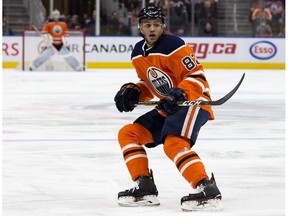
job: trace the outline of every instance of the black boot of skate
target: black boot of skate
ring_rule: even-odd
[[[211,180],[207,179],[202,180],[197,188],[199,192],[200,193],[190,194],[187,196],[182,197],[181,202],[181,207],[183,211],[213,211],[222,210],[223,208],[221,201],[222,197],[222,196],[216,184],[216,183],[213,172],[212,175]]]
[[[137,186],[135,187],[118,193],[118,204],[121,206],[153,206],[160,205],[160,203],[157,197],[158,195],[158,191],[154,182],[152,170],[150,170],[150,175],[148,176],[140,176],[136,181]]]

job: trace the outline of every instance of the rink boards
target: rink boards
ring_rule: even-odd
[[[183,37],[184,41],[196,52],[199,61],[207,68],[217,69],[219,68],[242,69],[285,69],[285,38],[260,38],[210,37]],[[133,68],[130,60],[132,51],[135,44],[143,38],[139,37],[87,37],[83,48],[85,52],[86,66],[88,69],[99,68]],[[3,59],[2,68],[21,68],[22,44],[22,37],[14,36],[12,37],[4,36],[2,46]],[[31,43],[31,56],[37,55],[39,45],[43,42],[41,37],[37,38],[33,38],[33,43]],[[79,39],[71,37],[70,42],[70,47],[76,47]],[[78,56],[77,49],[73,49],[73,55]]]

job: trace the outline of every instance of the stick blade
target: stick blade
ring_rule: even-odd
[[[245,76],[245,74],[244,72],[240,80],[236,86],[227,94],[223,97],[215,101],[208,101],[210,102],[209,105],[221,105],[231,98],[236,92],[239,88],[243,81]]]

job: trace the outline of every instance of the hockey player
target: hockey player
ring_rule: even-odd
[[[85,69],[83,65],[80,65],[78,61],[74,58],[69,50],[68,51],[67,44],[67,37],[69,36],[67,24],[64,22],[59,21],[60,15],[60,13],[57,9],[53,11],[51,15],[52,21],[44,25],[42,31],[42,35],[45,41],[46,46],[43,51],[38,58],[33,61],[29,69],[29,70],[33,71],[36,70],[45,62],[54,55],[53,47],[58,51],[60,56],[62,56],[67,63],[76,71],[82,71]],[[49,40],[51,36],[53,41]]]
[[[210,180],[206,173],[205,168],[198,154],[191,149],[195,143],[201,127],[209,120],[215,119],[211,106],[199,107],[200,106],[181,107],[177,105],[177,101],[190,100],[210,100],[210,89],[202,66],[198,61],[193,50],[181,39],[164,33],[165,23],[165,18],[160,8],[151,6],[142,9],[138,17],[138,23],[139,33],[144,39],[136,44],[131,56],[133,65],[136,70],[139,80],[136,84],[131,82],[124,84],[116,94],[114,99],[117,109],[121,112],[131,112],[138,101],[148,101],[156,96],[160,99],[158,104],[154,109],[139,117],[131,124],[126,125],[119,130],[118,139],[126,165],[133,181],[137,183],[136,187],[118,193],[118,203],[122,206],[150,206],[159,205],[158,191],[153,178],[152,169],[149,173],[148,160],[145,147],[152,148],[163,143],[165,153],[175,164],[177,168],[182,175],[194,189],[198,189],[198,192],[182,197],[181,202],[181,208],[188,211],[199,210],[217,210],[222,209],[221,194],[216,184],[213,172]]]

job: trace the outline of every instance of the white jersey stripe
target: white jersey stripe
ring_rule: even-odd
[[[184,80],[186,80],[197,83],[202,89],[202,93],[203,91],[204,93],[205,87],[203,83],[199,81],[194,78],[189,77]]]
[[[130,148],[135,148],[139,147],[137,148],[142,147],[141,145],[132,143],[132,144],[125,145],[122,149],[121,149],[124,154],[124,151]]]
[[[182,129],[181,134],[181,136],[184,136],[185,134],[186,128],[190,126],[188,124],[187,126],[189,119],[189,118],[191,114],[192,110],[194,107],[195,106],[190,106],[186,115]]]
[[[199,71],[193,72],[190,74],[188,74],[192,76],[195,75],[200,75],[201,74],[205,77],[206,77],[204,73],[205,72],[201,70],[197,70]]]
[[[189,130],[187,137],[191,137],[195,123],[200,109],[201,108],[197,106],[195,111],[193,117]]]
[[[209,100],[203,97],[200,97],[196,100],[198,101],[199,100],[203,101],[207,101]]]
[[[187,163],[180,169],[180,172],[182,175],[184,171],[191,165],[198,162],[202,162],[201,161],[200,159],[194,159],[196,160],[192,160]]]
[[[142,157],[147,158],[147,155],[145,154],[138,154],[127,158],[125,161],[125,163],[127,163],[131,160]]]
[[[184,152],[179,152],[174,158],[173,160],[176,165],[177,160],[184,155],[189,153],[192,151],[190,150],[186,149],[188,150],[182,151]]]

